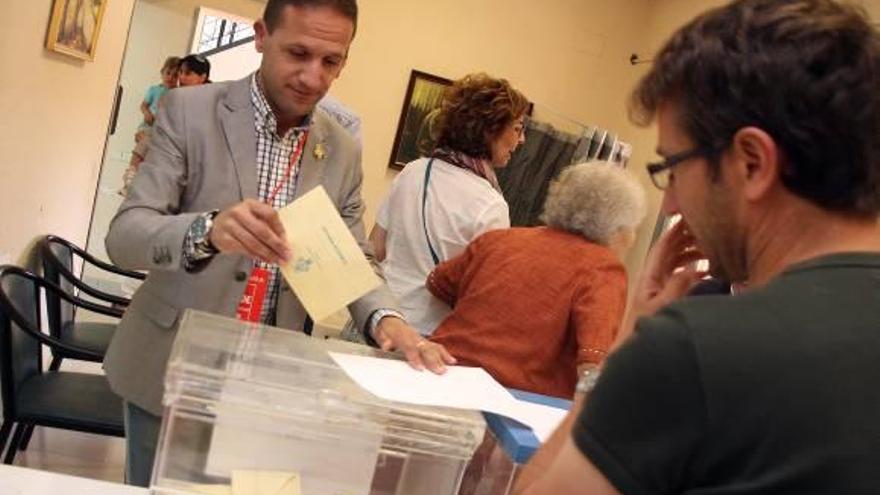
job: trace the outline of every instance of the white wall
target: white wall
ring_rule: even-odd
[[[224,51],[208,57],[212,65],[211,74],[212,80],[218,81],[239,79],[255,71],[259,68],[261,58],[255,49],[254,43],[250,42]]]
[[[116,132],[108,139],[106,156],[102,168],[88,248],[91,253],[106,259],[103,240],[110,222],[123,198],[116,193],[122,185],[122,176],[129,162],[134,144],[134,135],[143,118],[139,108],[147,88],[160,82],[160,69],[166,58],[172,55],[183,56],[189,53],[199,7],[204,6],[250,18],[258,18],[261,14],[266,2],[255,0],[138,0],[135,5],[128,42],[128,46],[119,80],[124,89],[124,95],[120,107]],[[212,74],[212,80],[224,80],[216,77]]]
[[[108,152],[115,157],[122,157],[127,162],[133,144],[133,136],[142,119],[139,107],[147,87],[160,82],[160,69],[167,56],[185,56],[189,51],[199,6],[205,6],[252,18],[259,17],[265,2],[253,0],[137,0],[135,8],[120,83],[125,89],[125,96],[121,106],[117,133],[109,141]]]
[[[0,73],[0,163],[0,204],[2,208],[0,227],[0,259],[23,263],[33,239],[47,233],[55,233],[81,245],[85,241],[112,103],[113,91],[119,72],[133,0],[115,0],[108,2],[99,38],[94,62],[86,62],[44,50],[44,40],[52,6],[52,0],[0,1],[0,18],[6,20],[0,33],[0,45],[3,49],[2,69]]]

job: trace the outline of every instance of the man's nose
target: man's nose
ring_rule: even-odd
[[[665,189],[663,199],[661,205],[661,210],[665,214],[669,216],[674,215],[680,213],[679,208],[677,201],[673,192],[668,189]]]
[[[300,82],[307,86],[310,90],[317,90],[323,85],[326,75],[320,60],[318,59],[307,63],[300,72],[299,76]]]

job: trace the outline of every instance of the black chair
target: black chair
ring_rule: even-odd
[[[94,310],[94,304],[69,295],[57,286],[19,267],[5,265],[0,267],[0,393],[3,409],[3,422],[0,426],[0,455],[11,432],[13,436],[2,462],[11,465],[18,450],[22,450],[26,435],[36,425],[122,437],[124,433],[122,400],[111,390],[105,376],[101,375],[43,369],[41,358],[41,345],[48,346],[54,353],[62,351],[73,358],[99,361],[102,355],[90,349],[75,346],[40,331],[41,293],[51,294],[79,307]]]
[[[74,272],[74,260],[78,259],[101,270],[125,277],[142,280],[146,278],[145,274],[122,269],[97,259],[68,241],[57,236],[47,235],[39,243],[39,251],[42,262],[44,278],[62,289],[69,295],[79,297],[87,294],[97,305],[93,311],[110,316],[118,317],[131,301],[127,298],[104,292],[83,282]],[[76,322],[77,305],[69,303],[60,297],[47,294],[47,305],[48,327],[51,336],[66,343],[95,351],[99,357],[96,361],[101,361],[116,328],[116,322]],[[50,369],[58,370],[63,358],[72,358],[63,349],[53,350],[53,358]]]

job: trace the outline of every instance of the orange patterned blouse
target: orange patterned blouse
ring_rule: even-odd
[[[504,386],[559,397],[572,398],[577,380],[577,366],[583,363],[599,363],[605,356],[620,326],[626,303],[626,278],[624,266],[610,249],[588,241],[579,235],[547,227],[493,230],[475,239],[462,254],[437,266],[429,276],[427,286],[434,295],[450,304],[454,309],[435,331],[430,340],[444,345],[460,364],[483,367]]]

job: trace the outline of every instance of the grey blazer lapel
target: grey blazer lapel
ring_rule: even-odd
[[[257,181],[256,156],[257,140],[255,126],[255,110],[251,101],[250,93],[251,75],[232,84],[228,93],[219,110],[219,114],[226,141],[234,162],[242,198],[257,198]]]
[[[296,193],[296,198],[301,196],[323,182],[324,170],[331,154],[327,141],[324,117],[316,108],[312,115],[312,121],[309,128],[309,132],[301,162],[300,183]]]

